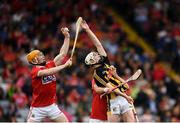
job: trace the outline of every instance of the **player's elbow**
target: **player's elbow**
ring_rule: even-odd
[[[67,52],[63,51],[64,52],[60,53],[60,55],[63,59],[67,54]]]

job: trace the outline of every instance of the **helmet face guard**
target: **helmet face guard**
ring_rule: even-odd
[[[85,61],[86,66],[87,65],[91,65],[96,64],[96,60],[95,59],[96,52],[91,52],[86,56]]]
[[[89,66],[91,65],[95,65],[100,64],[103,62],[103,57],[102,57],[96,52],[91,52],[86,56],[85,60],[85,64]],[[98,58],[99,57],[101,58]]]

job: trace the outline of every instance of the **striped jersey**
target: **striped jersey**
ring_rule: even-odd
[[[110,63],[108,59],[108,57],[106,57],[102,56],[104,60],[103,59],[102,65],[96,68],[95,68],[93,77],[97,86],[101,87],[105,87],[107,83],[109,83],[110,82],[112,86],[116,86],[122,83],[122,82],[112,76],[109,77],[108,74],[109,76],[109,71]],[[126,84],[122,85],[122,86],[118,88],[121,92],[124,92],[130,87]],[[114,93],[112,93],[107,95],[108,99],[109,100],[116,97],[118,95]]]

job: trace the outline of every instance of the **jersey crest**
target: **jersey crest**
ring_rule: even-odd
[[[43,76],[42,79],[42,84],[47,84],[51,82],[56,81],[56,79],[55,75],[50,75],[48,76]]]

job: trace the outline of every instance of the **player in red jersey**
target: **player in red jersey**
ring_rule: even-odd
[[[100,97],[100,94],[106,92],[110,91],[110,89],[106,87],[105,88],[101,87],[98,87],[95,82],[93,78],[92,83],[93,98],[92,101],[92,109],[90,117],[90,122],[103,122],[107,121],[107,100],[105,96],[101,99]]]
[[[65,37],[63,45],[59,53],[54,59],[54,60],[46,62],[44,54],[40,51],[38,50],[34,50],[30,52],[27,56],[27,60],[33,67],[31,73],[33,94],[32,101],[30,109],[27,120],[29,122],[41,122],[43,118],[48,117],[52,120],[54,121],[61,122],[68,122],[68,120],[65,115],[61,112],[56,104],[56,78],[54,74],[58,72],[66,67],[71,65],[73,60],[69,59],[65,64],[61,64],[64,58],[67,54],[69,47],[70,36],[67,28],[62,28],[61,30],[62,32]]]

